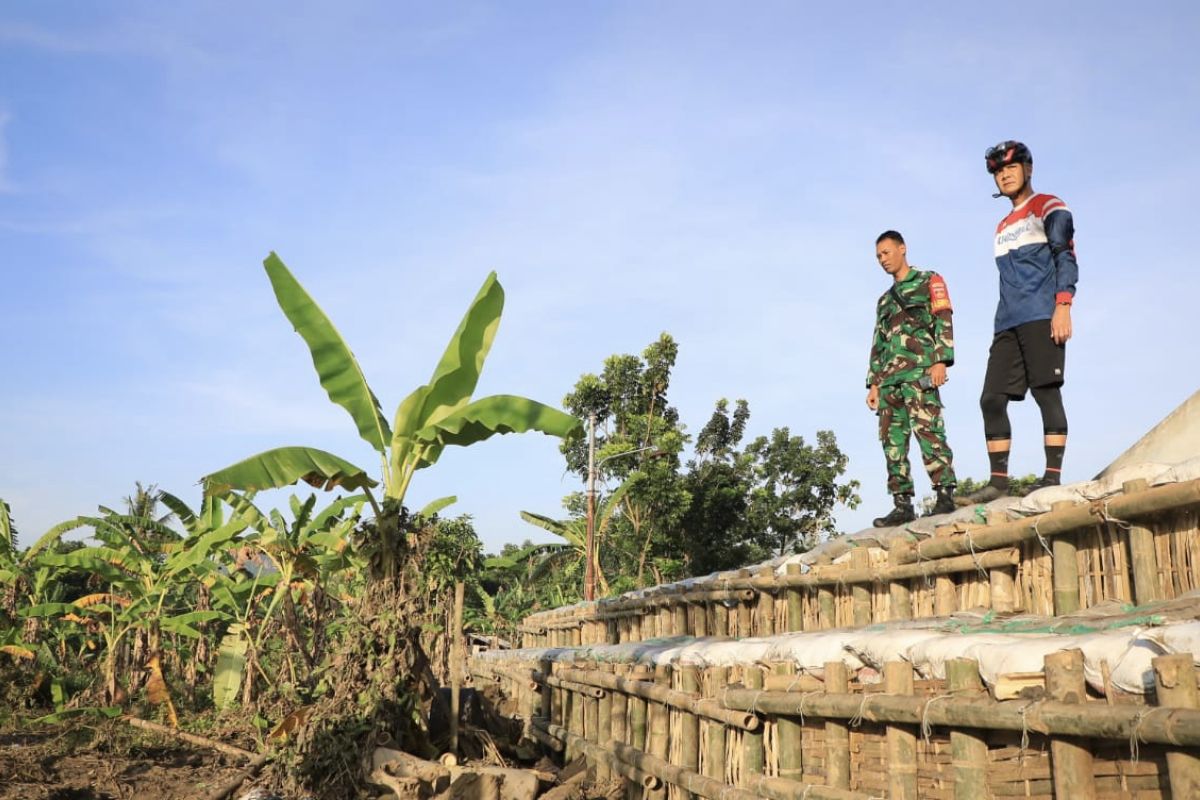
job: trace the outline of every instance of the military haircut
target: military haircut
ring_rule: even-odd
[[[905,241],[902,235],[898,231],[892,230],[886,230],[877,237],[876,242],[877,245],[886,239],[892,240],[899,244],[904,245]]]

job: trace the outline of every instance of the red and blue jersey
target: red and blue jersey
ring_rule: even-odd
[[[1034,194],[1011,211],[998,225],[995,238],[995,258],[999,273],[999,302],[995,319],[995,332],[1007,330],[1028,322],[1052,318],[1056,302],[1070,302],[1075,293],[1078,271],[1074,250],[1074,227],[1071,212],[1062,200],[1050,194]]]

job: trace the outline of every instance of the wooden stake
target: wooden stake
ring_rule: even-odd
[[[1053,737],[1051,741],[1051,752],[1054,796],[1064,798],[1090,798],[1096,796],[1093,774],[1093,759],[1087,741],[1074,737]],[[1081,650],[1075,649],[1047,654],[1044,659],[1047,694],[1052,701],[1083,704],[1086,699],[1086,685],[1083,670],[1084,657]]]
[[[790,716],[778,716],[776,720],[776,729],[778,733],[778,773],[781,778],[800,781],[803,774],[802,751],[802,727],[798,718]],[[791,662],[775,665],[774,671],[775,676],[794,680],[795,666]]]
[[[743,775],[763,774],[765,764],[764,741],[762,727],[754,731],[743,732]],[[763,674],[757,666],[753,665],[743,666],[744,684],[748,690],[761,690],[763,686]]]
[[[1129,548],[1133,571],[1135,601],[1139,606],[1162,599],[1157,559],[1153,533],[1149,528],[1134,524],[1128,531]],[[1123,491],[1127,496],[1148,489],[1148,483],[1144,478],[1123,483]]]
[[[611,749],[613,721],[615,715],[614,708],[614,693],[606,692],[598,701],[598,711],[595,742],[601,748],[607,750]],[[600,758],[595,765],[597,781],[603,783],[611,780],[612,776],[608,761]],[[604,672],[614,673],[614,664],[598,664],[597,668]]]
[[[889,776],[889,800],[917,800],[916,735],[911,726],[890,724],[886,729],[887,752],[887,769]],[[912,695],[914,690],[914,679],[911,665],[902,661],[884,663],[885,691],[891,695]]]
[[[681,755],[680,766],[695,773],[699,769],[700,755],[699,730],[700,722],[699,717],[684,710],[681,720],[680,742],[682,751]],[[699,694],[700,684],[698,668],[692,665],[684,665],[680,667],[681,690],[688,693]],[[690,793],[684,792],[679,795],[681,800],[691,797]]]
[[[705,725],[706,734],[705,743],[704,775],[724,783],[726,767],[726,731],[724,725],[709,720]],[[708,697],[719,700],[722,691],[725,687],[727,671],[725,667],[712,667],[707,670],[709,688]]]
[[[705,637],[709,635],[708,616],[708,607],[706,603],[702,601],[693,605],[694,621],[693,634],[698,637]]]
[[[958,610],[958,600],[955,581],[947,575],[937,575],[934,580],[934,595],[935,615],[940,617],[949,616]],[[955,529],[953,525],[940,525],[935,528],[935,538],[947,538]]]
[[[628,696],[629,718],[628,744],[631,749],[638,751],[646,751],[646,745],[648,706],[647,701],[637,696]],[[631,676],[632,680],[640,681],[649,680],[652,676],[652,671],[644,666],[638,666],[633,669]],[[633,800],[641,800],[643,792],[643,787],[632,783],[627,786],[629,797]]]
[[[871,603],[872,588],[870,584],[854,583],[852,587],[853,609],[853,619],[855,627],[864,627],[872,623],[873,617]],[[850,568],[861,570],[870,568],[870,553],[865,547],[857,547],[850,552]]]
[[[787,622],[786,629],[790,632],[798,632],[803,630],[803,599],[802,590],[798,587],[790,587],[785,590],[787,613]],[[801,565],[792,563],[785,566],[785,575],[798,575],[802,572]]]
[[[1159,707],[1200,709],[1200,697],[1197,690],[1197,677],[1191,653],[1158,656],[1151,660],[1154,671],[1157,702]],[[1171,796],[1179,798],[1200,797],[1200,756],[1195,748],[1171,748],[1166,756],[1170,780]]]
[[[714,628],[712,632],[713,635],[724,637],[729,635],[729,610],[727,605],[722,601],[714,602],[713,609]]]
[[[850,789],[850,762],[849,729],[845,721],[826,720],[825,731],[826,761],[826,782],[831,788]],[[843,661],[827,662],[824,669],[826,692],[834,694],[849,694],[848,669]]]
[[[465,583],[457,580],[455,587],[453,614],[453,625],[451,647],[451,700],[450,737],[449,752],[458,753],[459,718],[460,712],[462,674],[464,665],[463,644],[463,622]]]
[[[818,618],[821,629],[829,629],[837,627],[837,623],[835,599],[833,590],[830,586],[824,585],[818,586]]]
[[[664,703],[650,702],[648,712],[648,723],[646,752],[651,756],[669,763],[670,723],[669,707]],[[671,677],[671,668],[666,665],[657,665],[654,669],[654,684],[670,689]],[[647,800],[663,800],[666,794],[665,787],[647,792]]]
[[[673,635],[680,636],[690,635],[688,613],[688,605],[684,602],[679,602],[673,606]]]
[[[951,752],[954,780],[954,800],[987,800],[988,793],[986,768],[988,761],[987,742],[976,730],[955,728],[950,731]],[[956,658],[947,660],[945,664],[947,687],[956,697],[981,696],[984,691],[976,660]]]
[[[907,580],[902,579],[889,582],[889,615],[891,620],[905,620],[912,619],[913,615],[911,595]],[[889,566],[899,566],[903,563],[901,559],[901,552],[907,549],[911,549],[911,543],[903,541],[898,541],[889,552]]]

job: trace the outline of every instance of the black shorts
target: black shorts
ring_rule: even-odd
[[[1063,385],[1065,373],[1065,344],[1056,344],[1050,337],[1050,319],[1029,322],[996,334],[991,346],[983,388],[983,392],[1006,394],[1012,399],[1023,399],[1028,388],[1049,388]]]

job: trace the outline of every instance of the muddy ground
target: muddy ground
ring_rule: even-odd
[[[0,800],[178,800],[200,798],[242,772],[233,758],[196,748],[151,744],[124,736],[105,737],[79,728],[65,727],[47,730],[0,733]]]

